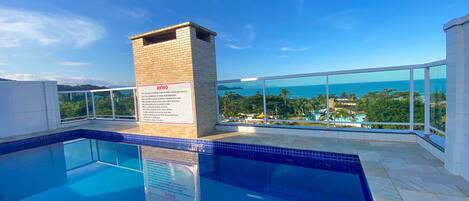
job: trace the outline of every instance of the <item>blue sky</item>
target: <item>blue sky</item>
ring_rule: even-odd
[[[201,1],[151,0],[133,2],[129,1],[78,1],[58,0],[48,1],[22,0],[20,1],[0,1],[0,77],[22,80],[53,79],[65,84],[133,85],[133,63],[129,36],[146,31],[190,20],[217,32],[216,44],[218,75],[219,80],[236,78],[301,73],[422,63],[438,60],[445,58],[445,35],[442,29],[444,23],[451,19],[469,13],[469,0],[397,0],[391,1],[379,0],[332,0],[314,1],[302,0],[268,1],[240,0],[236,1],[214,0]]]

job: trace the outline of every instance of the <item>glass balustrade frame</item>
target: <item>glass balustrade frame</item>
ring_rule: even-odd
[[[359,122],[363,128],[369,128],[373,129],[374,125],[383,125],[407,127],[408,131],[417,131],[422,130],[423,135],[434,135],[445,136],[445,129],[431,124],[431,83],[430,71],[434,68],[445,66],[445,60],[425,64],[363,69],[301,74],[239,79],[217,81],[217,94],[216,98],[217,104],[217,123],[221,125],[240,125],[253,124],[246,121],[245,117],[228,119],[222,116],[223,110],[220,109],[220,101],[219,86],[240,83],[257,83],[253,94],[260,96],[254,100],[263,106],[258,107],[256,104],[255,110],[263,114],[253,117],[253,122],[267,126],[275,124],[279,124],[287,127],[293,125],[321,126],[322,127],[331,128],[337,125],[345,125],[358,122],[348,121],[337,121],[332,118],[330,98],[334,95],[331,92],[331,78],[337,75],[350,75],[364,73],[386,72],[397,71],[408,71],[408,80],[409,102],[408,121],[402,122],[381,122],[365,121]],[[325,105],[324,120],[301,118],[293,119],[277,118],[270,118],[269,113],[269,82],[277,80],[282,80],[313,77],[323,77],[325,80],[324,87]],[[85,95],[86,116],[65,118],[60,120],[64,123],[73,122],[85,119],[127,120],[138,121],[138,113],[136,91],[136,87],[128,87],[124,88],[120,88],[78,91],[60,91],[59,95],[72,93],[77,94],[81,93]],[[133,97],[133,113],[121,115],[116,109],[115,92],[125,91],[126,90],[132,91]],[[96,93],[104,93],[109,93],[110,101],[111,114],[103,117],[96,114]],[[417,112],[414,104],[423,102],[423,123],[421,120],[421,110],[420,105]],[[423,94],[417,93],[421,96],[416,96],[416,81],[419,88],[423,86]],[[417,115],[419,118],[418,122],[415,120]]]

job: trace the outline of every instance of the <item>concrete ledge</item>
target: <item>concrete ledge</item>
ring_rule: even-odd
[[[341,129],[310,129],[298,127],[294,128],[269,127],[263,126],[235,125],[217,125],[216,129],[220,131],[231,132],[258,133],[278,134],[304,136],[315,137],[347,139],[366,140],[384,141],[401,142],[417,142],[418,137],[414,134],[409,132],[404,132],[400,133],[396,132],[388,132],[358,131],[353,131]]]
[[[365,131],[348,129],[321,128],[283,127],[273,127],[250,125],[217,125],[216,129],[220,131],[230,132],[253,133],[259,133],[272,134],[287,135],[304,136],[308,137],[329,138],[349,139],[356,140],[384,141],[393,142],[412,142],[416,143],[440,160],[444,162],[444,151],[436,147],[432,144],[415,133],[408,131],[403,131],[400,133],[397,131],[391,130],[369,130]]]
[[[420,137],[417,137],[417,143],[422,147],[429,152],[434,156],[443,162],[445,161],[444,158],[444,152],[440,150],[433,145],[427,141]]]
[[[455,26],[457,26],[462,25],[469,22],[469,15],[467,15],[462,17],[456,18],[450,21],[445,24],[443,29],[446,31],[447,30]]]
[[[60,128],[67,128],[79,126],[87,124],[91,122],[91,120],[85,119],[81,120],[78,120],[69,122],[65,122],[61,123]]]

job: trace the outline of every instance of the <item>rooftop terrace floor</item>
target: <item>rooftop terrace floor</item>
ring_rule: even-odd
[[[207,137],[201,139],[252,144],[257,144],[293,148],[345,153],[354,154],[359,155],[363,167],[373,196],[375,201],[469,201],[469,182],[465,181],[462,177],[450,174],[444,167],[443,162],[438,159],[416,143],[404,142],[394,142],[325,138],[288,135],[284,135],[264,133],[248,133],[233,132],[229,133],[222,133]],[[60,129],[57,131],[82,128],[83,129],[89,129],[139,134],[138,124],[126,122],[116,122],[96,121],[91,123]],[[12,138],[0,138],[0,142],[16,140],[33,136],[46,135],[52,132],[44,132],[30,135]]]

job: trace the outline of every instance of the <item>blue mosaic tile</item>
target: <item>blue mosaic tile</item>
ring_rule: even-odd
[[[291,164],[309,166],[325,166],[322,168],[327,168],[327,162],[334,163],[344,163],[344,170],[351,167],[350,172],[361,167],[357,167],[360,163],[358,156],[354,155],[328,152],[283,148],[261,145],[253,145],[195,139],[186,139],[152,136],[148,136],[129,134],[124,134],[113,132],[79,129],[77,130],[69,131],[42,136],[11,142],[0,144],[0,154],[10,153],[11,152],[35,147],[80,138],[86,138],[143,145],[197,152],[212,154],[221,154],[258,160],[262,160],[276,162],[283,162]],[[320,161],[316,163],[309,162],[303,162],[309,160]]]
[[[134,134],[125,134],[113,132],[82,129],[76,130],[68,131],[41,136],[10,142],[0,143],[0,155],[7,154],[13,152],[56,143],[82,138],[101,140],[158,147],[210,154],[223,155],[248,159],[301,166],[319,169],[336,171],[352,173],[360,175],[362,181],[363,189],[368,189],[366,180],[358,155],[308,150],[274,147],[272,146],[247,144],[225,142],[196,139],[187,139],[151,136],[146,136]],[[371,194],[367,195],[371,198]]]
[[[79,138],[80,134],[80,130],[74,130],[72,131],[67,131],[59,133],[50,134],[50,135],[34,137],[20,140],[2,143],[0,145],[0,155],[9,153],[22,150],[33,148],[46,145],[55,143],[62,142]]]

